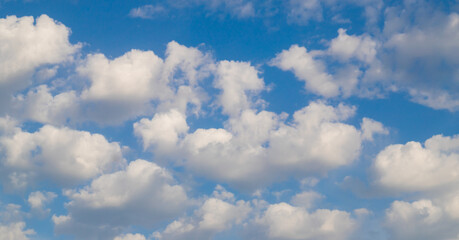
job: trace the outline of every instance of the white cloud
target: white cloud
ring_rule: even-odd
[[[355,6],[364,8],[363,14],[366,19],[366,26],[373,27],[377,23],[381,13],[381,9],[383,8],[383,1],[379,0],[289,0],[286,5],[287,11],[287,16],[289,21],[300,25],[308,25],[312,20],[317,21],[321,21],[329,15],[327,14],[333,14],[335,18],[340,15],[340,12],[344,9]],[[325,8],[328,11],[324,11]]]
[[[195,114],[199,114],[202,101],[206,100],[206,95],[199,85],[200,80],[208,77],[214,70],[214,64],[210,55],[203,53],[196,48],[183,46],[173,41],[168,44],[164,60],[157,56],[151,51],[132,50],[115,59],[109,59],[102,54],[90,54],[78,64],[76,71],[82,77],[88,79],[88,86],[78,89],[59,92],[57,88],[41,85],[31,90],[25,95],[17,95],[13,101],[11,114],[17,118],[61,125],[70,123],[74,124],[89,121],[105,124],[117,124],[141,115],[150,114],[156,110],[165,111],[174,108],[184,113],[189,111]]]
[[[83,64],[77,69],[80,74],[89,78],[91,82],[90,87],[82,92],[81,98],[85,101],[85,112],[98,121],[122,121],[152,111],[154,101],[160,103],[159,108],[163,110],[171,108],[177,108],[183,112],[187,111],[187,103],[194,104],[199,109],[203,97],[196,84],[200,80],[208,76],[212,65],[209,55],[205,55],[196,48],[189,48],[172,41],[167,46],[165,61],[150,51],[133,50],[111,61],[101,54],[89,55]]]
[[[49,213],[51,209],[45,209],[45,206],[54,200],[57,196],[55,193],[51,192],[43,192],[37,191],[29,194],[29,196],[27,200],[29,204],[32,209],[33,210],[39,213]]]
[[[102,135],[81,131],[73,130],[66,128],[57,128],[50,125],[45,125],[37,131],[32,133],[23,131],[19,128],[17,128],[9,134],[4,135],[0,137],[0,148],[3,156],[1,160],[4,185],[5,188],[23,188],[39,180],[51,180],[56,184],[62,186],[67,186],[79,183],[97,176],[103,173],[109,172],[117,169],[124,165],[125,161],[122,156],[121,149],[118,143],[109,143]]]
[[[125,234],[118,236],[113,239],[114,240],[146,240],[145,236],[144,236],[140,234]]]
[[[57,233],[71,233],[83,238],[87,237],[96,232],[106,237],[116,235],[116,233],[132,225],[138,225],[149,227],[177,216],[190,204],[186,193],[183,187],[175,184],[174,179],[168,171],[153,163],[142,160],[137,160],[130,163],[125,170],[103,175],[92,181],[90,185],[78,190],[68,190],[63,193],[71,200],[67,205],[69,213],[67,216],[53,216]],[[79,230],[84,229],[82,233]]]
[[[1,210],[0,211],[0,240],[28,240],[31,235],[35,235],[35,231],[31,229],[26,229],[26,223],[22,220],[26,214],[21,211],[21,205],[11,204],[4,205],[0,203]]]
[[[258,71],[247,62],[222,61],[218,63],[216,73],[216,78],[214,82],[215,87],[222,90],[222,94],[218,96],[219,103],[223,108],[223,113],[234,116],[240,114],[241,111],[248,109],[253,105],[249,93],[254,92],[256,93],[264,89],[264,80],[258,77]]]
[[[248,189],[269,184],[289,176],[321,175],[332,169],[352,163],[360,154],[362,138],[362,133],[353,126],[341,122],[351,117],[356,109],[343,105],[335,107],[326,105],[322,102],[312,102],[310,105],[296,112],[292,121],[286,122],[284,114],[278,115],[266,111],[256,112],[252,110],[245,110],[238,116],[230,119],[224,124],[226,128],[214,129],[198,129],[191,133],[187,133],[187,125],[184,116],[175,111],[155,115],[152,120],[144,119],[134,125],[135,134],[142,139],[145,148],[150,148],[156,153],[160,153],[178,165],[182,165],[196,174],[215,180],[226,182],[239,187]],[[161,123],[167,119],[168,124]]]
[[[378,154],[372,166],[372,171],[374,178],[374,184],[385,189],[390,192],[412,192],[438,190],[456,184],[459,180],[457,173],[459,170],[459,136],[447,137],[440,135],[436,135],[429,139],[423,144],[416,142],[409,142],[403,145],[402,144],[390,145]]]
[[[326,72],[326,68],[324,64],[321,60],[316,59],[314,53],[308,52],[306,48],[293,45],[288,50],[284,50],[275,57],[271,62],[271,64],[285,71],[292,71],[297,78],[305,82],[305,88],[307,90],[325,97],[334,97],[339,95],[339,85],[333,80],[333,76]]]
[[[1,101],[6,104],[13,93],[26,87],[32,83],[30,81],[35,71],[42,67],[61,63],[71,59],[72,55],[81,47],[78,45],[72,45],[69,41],[70,30],[62,24],[52,19],[46,15],[42,15],[35,19],[32,17],[22,17],[10,16],[0,19],[0,45],[3,46],[0,50],[0,91]],[[0,108],[6,107],[2,104]]]
[[[74,91],[63,92],[53,96],[50,88],[46,85],[41,85],[31,90],[25,95],[18,95],[13,98],[12,105],[12,114],[19,119],[27,119],[43,123],[47,123],[61,125],[80,118],[79,113],[80,100]]]
[[[316,201],[323,198],[324,196],[316,192],[312,191],[305,191],[307,192],[303,192],[299,193],[292,197],[291,202],[294,206],[299,207],[303,207],[304,209],[308,209],[312,208],[312,207]]]
[[[90,87],[82,92],[81,98],[89,102],[87,111],[93,118],[103,120],[125,118],[138,115],[144,112],[150,107],[149,101],[155,99],[161,99],[166,98],[172,95],[171,89],[168,86],[168,80],[162,77],[163,60],[150,51],[131,50],[122,56],[111,61],[101,54],[89,55],[83,64],[78,69],[79,75],[89,78],[91,83]]]
[[[398,86],[409,93],[415,102],[437,109],[446,109],[456,112],[459,108],[458,84],[459,76],[458,70],[459,64],[459,57],[456,53],[459,49],[459,15],[454,12],[448,14],[437,10],[426,1],[418,1],[418,3],[403,7],[391,7],[386,12],[386,19],[384,31],[385,36],[388,40],[384,43],[385,53],[384,60],[385,68],[391,70],[391,75]]]
[[[426,240],[430,239],[449,240],[458,239],[459,235],[459,232],[457,228],[458,221],[449,217],[446,211],[442,207],[427,199],[423,199],[413,202],[397,201],[393,202],[390,208],[386,210],[385,221],[385,228],[389,231],[391,239],[400,240]]]
[[[309,212],[304,208],[292,206],[286,203],[271,204],[264,213],[256,222],[267,229],[267,237],[271,239],[301,239],[306,240],[311,239],[336,240],[346,239],[351,235],[358,225],[357,221],[352,218],[349,213],[337,210],[319,209],[313,212]]]
[[[154,116],[151,120],[146,119],[142,119],[138,122],[134,124],[134,130],[135,134],[143,140],[144,149],[146,149],[150,146],[155,146],[160,151],[174,151],[180,135],[184,135],[188,130],[189,128],[186,122],[185,116],[176,110],[172,109],[167,113],[159,113]]]
[[[4,225],[0,224],[0,240],[29,240],[29,236],[35,234],[35,231],[34,231],[30,229],[25,229],[25,223],[23,222],[16,222],[6,225]]]
[[[305,47],[301,47],[297,45],[292,45],[288,50],[284,50],[271,60],[270,64],[279,68],[285,71],[291,71],[300,80],[305,82],[305,89],[310,92],[328,98],[341,96],[346,97],[353,95],[366,96],[370,94],[366,93],[372,87],[370,79],[383,76],[379,70],[380,62],[377,58],[379,43],[368,35],[348,35],[345,29],[339,29],[337,37],[331,40],[330,45],[327,50],[318,50],[308,51]]]
[[[289,0],[288,4],[289,9],[288,16],[289,20],[300,25],[304,25],[308,24],[310,20],[314,20],[319,21],[323,20],[321,1],[319,0]]]
[[[363,118],[362,121],[361,125],[362,133],[362,137],[363,139],[372,141],[373,139],[374,134],[385,134],[385,135],[389,134],[389,131],[384,127],[382,123],[376,121],[368,118]]]
[[[243,19],[244,18],[254,17],[256,14],[253,3],[253,1],[247,0],[195,0],[196,3],[205,5],[209,10],[214,11],[220,11],[227,12],[233,16]]]
[[[206,199],[202,204],[199,209],[195,210],[194,215],[190,217],[178,219],[167,226],[163,232],[155,232],[154,236],[158,239],[209,239],[218,233],[229,229],[234,225],[241,224],[248,216],[252,209],[249,202],[246,202],[242,200],[235,201],[232,193],[227,192],[226,190],[219,186],[218,185],[213,194],[213,197]]]
[[[155,5],[145,5],[140,7],[131,9],[130,13],[129,11],[129,16],[135,18],[150,19],[156,16],[156,15],[163,14],[166,10],[165,8],[159,5],[153,6]]]
[[[339,35],[330,42],[330,46],[328,50],[331,55],[335,56],[341,60],[345,62],[352,58],[355,58],[359,60],[368,64],[372,62],[375,58],[377,53],[377,42],[372,39],[368,36],[362,35],[363,36],[348,35],[345,29],[340,28],[338,31]]]

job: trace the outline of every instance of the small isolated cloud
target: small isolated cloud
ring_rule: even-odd
[[[50,209],[45,209],[46,205],[52,202],[57,196],[55,193],[51,192],[44,192],[36,191],[29,194],[28,200],[27,200],[31,208],[34,212],[42,215],[50,213]]]
[[[163,6],[157,5],[145,5],[140,7],[131,9],[130,13],[129,11],[129,16],[133,18],[151,19],[166,12],[166,10]]]

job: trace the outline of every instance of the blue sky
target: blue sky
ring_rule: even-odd
[[[312,240],[459,239],[459,207],[459,6],[456,1],[312,0],[161,0],[155,1],[3,0],[0,7],[0,239],[103,239],[126,240],[165,239],[297,239]]]

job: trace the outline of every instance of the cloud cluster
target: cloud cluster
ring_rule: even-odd
[[[457,186],[458,179],[457,175],[459,159],[459,136],[448,137],[441,135],[435,135],[423,143],[413,142],[402,144],[389,145],[376,156],[370,169],[372,178],[371,187],[387,195],[399,195],[409,194],[419,199],[412,201],[394,201],[385,213],[385,227],[389,232],[392,239],[456,239],[459,235],[459,231],[455,227],[459,222],[459,190]]]
[[[0,207],[0,240],[12,240],[10,239],[19,240],[28,240],[36,234],[34,230],[26,228],[26,224],[24,221],[24,214],[21,210],[19,205],[13,204],[9,204],[5,205],[1,204]]]
[[[413,101],[435,109],[446,109],[452,111],[457,111],[459,104],[457,77],[458,58],[455,53],[458,48],[458,14],[454,12],[448,13],[435,9],[431,2],[425,1],[417,1],[414,5],[410,0],[385,9],[384,27],[377,34],[348,35],[345,29],[339,29],[337,37],[328,42],[328,47],[324,50],[312,50],[294,44],[288,49],[281,52],[271,61],[271,65],[286,71],[291,71],[300,80],[305,82],[305,87],[308,92],[328,98],[337,97],[348,97],[352,95],[363,97],[382,97],[388,92],[399,91],[407,93]],[[292,0],[291,3],[297,7],[292,8],[292,14],[305,21],[311,18],[321,19],[321,2],[312,0],[304,1]],[[368,4],[368,11],[372,12],[382,7],[375,1],[363,1],[364,5]],[[336,1],[324,1],[325,5]],[[371,10],[372,6],[376,9]]]
[[[4,129],[7,133],[0,137],[0,151],[2,155],[0,161],[2,168],[2,180],[6,188],[18,189],[25,188],[30,185],[34,185],[34,182],[39,180],[50,181],[59,186],[69,186],[83,182],[104,173],[110,172],[119,169],[125,165],[125,161],[122,155],[121,148],[118,143],[111,143],[106,140],[104,136],[83,131],[79,131],[66,128],[60,128],[49,125],[44,126],[34,133],[27,132],[13,125],[15,123],[9,123],[9,128]],[[12,120],[2,119],[5,125]]]
[[[14,92],[28,87],[31,83],[34,74],[37,73],[37,77],[46,78],[55,74],[56,69],[53,66],[72,59],[72,55],[79,50],[80,44],[71,44],[68,39],[70,31],[67,27],[43,14],[39,18],[27,17],[18,18],[15,16],[10,16],[0,19],[0,58],[0,111],[4,111],[8,107],[9,99]]]
[[[103,175],[95,179],[87,186],[81,189],[68,190],[63,193],[71,200],[66,206],[70,214],[58,216],[54,215],[53,219],[57,232],[75,234],[82,238],[96,239],[98,231],[109,236],[133,224],[151,227],[158,223],[179,215],[190,203],[183,187],[176,184],[170,173],[166,170],[151,162],[140,160],[130,162],[126,169],[116,172]],[[73,226],[78,226],[86,231],[81,232]]]
[[[145,240],[146,236],[127,232],[137,225],[154,233],[147,238],[168,239],[209,239],[237,228],[266,239],[309,239],[326,240],[351,239],[361,226],[359,216],[371,213],[366,209],[357,209],[353,213],[328,207],[315,209],[315,203],[326,197],[312,190],[305,190],[293,196],[289,202],[267,203],[255,191],[285,180],[314,179],[300,183],[310,188],[330,172],[358,161],[365,141],[374,141],[376,135],[390,133],[382,123],[363,117],[359,127],[352,123],[357,107],[326,100],[332,98],[365,97],[390,91],[405,91],[414,101],[436,109],[457,110],[459,105],[458,84],[459,14],[427,10],[429,5],[422,0],[415,7],[412,0],[385,9],[385,25],[380,32],[352,34],[340,27],[336,37],[326,43],[327,49],[311,50],[295,44],[275,55],[268,65],[292,72],[304,84],[306,91],[320,97],[291,114],[268,111],[260,93],[267,89],[260,69],[248,62],[214,59],[209,53],[171,41],[167,45],[165,56],[161,57],[152,51],[134,49],[114,58],[96,52],[77,57],[81,45],[69,43],[70,29],[45,15],[35,18],[10,16],[0,20],[0,180],[4,191],[23,191],[30,213],[24,214],[18,205],[10,204],[0,212],[0,239],[28,239],[36,233],[26,227],[24,217],[51,217],[56,233],[86,239]],[[457,239],[459,219],[459,136],[435,135],[423,143],[415,142],[389,145],[376,155],[370,167],[370,188],[388,196],[402,196],[401,200],[393,201],[384,214],[384,226],[392,239]],[[381,1],[291,0],[286,3],[289,20],[301,24],[324,19],[324,9],[336,4],[332,12],[346,4],[363,6],[369,28],[375,26],[383,5]],[[78,129],[79,123],[120,124],[129,121],[135,136],[142,142],[144,151],[150,151],[155,162],[139,159],[128,162],[123,155],[123,146],[101,135]],[[257,199],[239,199],[219,185],[212,194],[193,196],[185,184],[177,181],[171,166],[190,175],[233,187],[243,193],[252,192]],[[242,0],[197,0],[188,3],[212,11],[224,11],[238,19],[258,16],[257,2]],[[202,116],[209,109],[221,119],[221,125],[214,128],[194,127],[190,116]],[[168,10],[159,5],[147,5],[131,10],[130,17],[151,18]],[[67,213],[54,213],[50,204],[62,193],[42,186],[65,188],[62,192]],[[63,64],[67,64],[72,75],[59,79],[55,78]],[[34,131],[21,124],[28,121],[40,124]],[[79,82],[70,84],[70,78]]]
[[[201,107],[201,103],[206,97],[198,84],[200,80],[209,76],[213,66],[210,56],[203,53],[195,48],[188,48],[173,41],[168,44],[164,60],[151,51],[132,50],[114,59],[108,59],[102,54],[89,54],[76,65],[76,77],[88,80],[88,84],[80,89],[56,92],[55,88],[45,85],[41,85],[29,90],[27,94],[19,94],[12,99],[13,103],[12,115],[24,119],[28,119],[44,123],[58,124],[75,123],[89,121],[107,124],[117,124],[130,119],[153,112],[156,108],[161,109],[176,108],[183,112],[190,111],[196,114]]]
[[[288,176],[321,175],[332,169],[351,164],[360,154],[362,141],[377,133],[388,133],[379,123],[365,118],[364,123],[365,130],[358,130],[353,126],[340,122],[352,116],[355,109],[349,106],[341,105],[334,107],[319,101],[310,103],[310,105],[294,113],[292,121],[286,121],[285,116],[265,111],[243,110],[239,116],[230,118],[223,128],[198,129],[193,132],[188,132],[188,127],[185,116],[174,110],[164,113],[157,114],[150,120],[144,119],[134,124],[134,131],[142,140],[144,147],[164,156],[177,164],[182,165],[195,173],[211,179],[230,183],[237,187],[252,188],[266,185],[277,180],[284,179]],[[376,126],[372,128],[368,124]]]

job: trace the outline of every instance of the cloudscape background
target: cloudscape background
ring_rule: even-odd
[[[415,0],[394,1],[384,0],[152,0],[127,1],[50,0],[0,0],[0,240],[49,239],[101,239],[126,240],[167,239],[386,240],[459,240],[459,29],[459,2],[452,0],[439,1]]]

